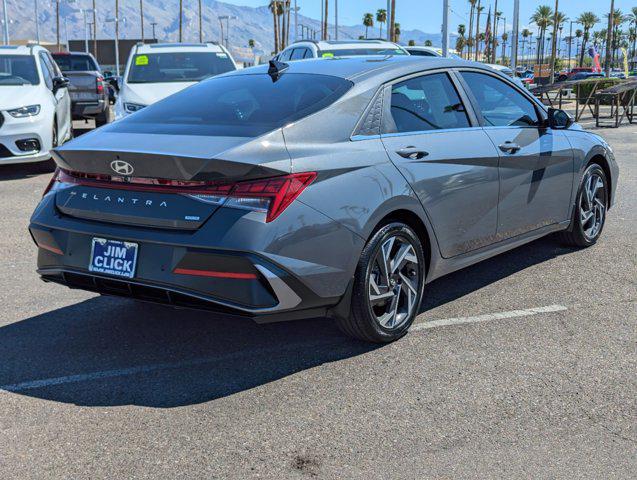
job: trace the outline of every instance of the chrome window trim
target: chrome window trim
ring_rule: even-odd
[[[421,131],[405,132],[383,133],[378,137],[386,138],[407,136],[418,135],[423,135],[444,133],[457,132],[468,131],[483,130],[483,127],[475,127],[452,128],[429,130]]]

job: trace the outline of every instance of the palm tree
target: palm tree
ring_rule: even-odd
[[[485,7],[481,6],[481,0],[478,0],[478,4],[476,8],[476,22],[475,45],[475,61],[479,61],[478,60],[480,41],[480,32],[479,34],[480,26],[480,16]]]
[[[279,12],[281,8],[280,4],[278,0],[270,0],[269,8],[273,16],[274,36],[274,54],[278,53],[279,49],[279,34],[278,21]]]
[[[365,37],[367,40],[368,36],[368,29],[373,27],[374,25],[374,18],[372,13],[365,13],[363,19],[363,24],[365,27]]]
[[[384,9],[378,9],[376,13],[376,20],[379,25],[379,37],[382,38],[382,33],[383,25],[387,20],[387,11]]]
[[[465,39],[466,28],[464,24],[459,24],[458,27],[457,31],[458,35],[455,48],[457,52],[461,57],[464,49],[467,44],[466,37]]]
[[[553,16],[553,11],[551,7],[547,5],[539,5],[529,20],[538,27],[538,42],[537,63],[544,63],[544,47],[547,28],[552,24]]]
[[[527,39],[532,36],[532,32],[527,28],[524,28],[521,33],[522,39],[521,43],[522,45],[522,55],[524,58],[525,54],[525,45],[529,40]]]
[[[474,14],[477,0],[468,0],[471,6],[470,9],[470,16],[469,25],[468,40],[466,43],[468,47],[467,52],[467,58],[471,57],[472,48],[473,44],[473,35],[472,37],[473,30]]]
[[[395,18],[396,4],[396,0],[391,0],[390,7],[390,26],[389,24],[390,40],[396,42],[397,42],[396,31],[396,29],[395,24],[396,26]]]
[[[613,15],[613,21],[612,42],[611,46],[612,50],[612,62],[615,63],[617,50],[620,46],[621,30],[620,28],[622,24],[629,20],[629,17],[623,14],[623,12],[619,9],[615,9]],[[609,13],[604,16],[608,19]]]
[[[629,31],[629,38],[632,43],[632,53],[631,58],[637,56],[637,7],[633,7],[628,15],[628,20],[632,23],[633,27]]]
[[[590,37],[590,30],[594,25],[600,21],[599,17],[593,12],[587,11],[589,12],[584,12],[577,18],[577,22],[581,24],[583,28],[582,43],[580,55],[578,65],[582,67],[585,52],[585,48],[588,41]]]
[[[508,40],[508,34],[507,32],[503,32],[501,36],[502,42],[502,64],[506,63],[505,62],[506,49],[506,45]]]
[[[424,46],[430,47],[432,46],[432,42],[431,40],[427,40],[424,42]]]
[[[395,42],[399,42],[401,33],[400,24],[401,23],[396,22],[392,22],[394,25],[394,40]]]

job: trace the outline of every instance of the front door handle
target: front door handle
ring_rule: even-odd
[[[503,144],[499,145],[499,149],[504,152],[507,153],[514,154],[521,150],[521,146],[515,143],[508,141]]]
[[[425,151],[420,150],[413,146],[409,146],[396,151],[397,154],[404,158],[415,160],[421,159],[429,155],[429,153]]]

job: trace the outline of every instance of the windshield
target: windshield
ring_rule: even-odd
[[[324,50],[321,51],[321,56],[325,58],[339,56],[360,56],[383,55],[408,55],[408,53],[402,49],[398,48],[352,48],[348,49]]]
[[[228,54],[221,52],[192,52],[151,53],[135,55],[131,63],[127,83],[154,83],[177,82],[197,82],[209,77],[236,69]]]
[[[34,58],[29,55],[0,55],[0,86],[7,85],[35,85],[39,84],[39,78]]]
[[[349,81],[341,78],[323,75],[287,73],[282,75],[275,83],[268,74],[252,74],[225,76],[208,80],[171,96],[113,124],[109,128],[115,132],[242,137],[256,137],[312,114],[330,105],[345,93],[353,84]]]
[[[77,54],[53,54],[53,58],[60,68],[62,72],[83,71],[100,71],[94,60],[89,55]]]

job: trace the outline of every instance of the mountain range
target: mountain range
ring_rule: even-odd
[[[219,16],[237,17],[230,21],[229,42],[231,50],[238,60],[252,54],[247,47],[249,39],[255,40],[255,51],[265,55],[273,51],[273,19],[268,6],[256,7],[240,6],[212,0],[202,0],[202,28],[204,40],[217,40],[221,38]],[[7,0],[11,40],[36,39],[35,3],[38,3],[38,22],[41,41],[56,42],[56,0]],[[144,0],[144,33],[147,38],[153,38],[153,30],[158,41],[176,41],[178,37],[179,0]],[[92,9],[92,0],[60,0],[60,35],[62,44],[68,39],[84,39],[85,33],[82,9]],[[120,38],[141,38],[139,0],[119,0]],[[183,0],[183,42],[193,42],[199,40],[198,0]],[[103,39],[114,38],[114,22],[105,21],[114,17],[115,0],[97,0],[97,38]],[[400,38],[402,44],[412,40],[421,45],[428,39],[435,45],[441,45],[441,33],[430,34],[419,30],[402,31]],[[365,27],[361,25],[339,26],[339,39],[356,39],[365,34]],[[320,21],[298,14],[298,24],[320,31]],[[377,25],[368,31],[370,38],[379,36],[379,29]],[[92,22],[92,13],[87,13],[87,22]],[[292,14],[291,41],[293,36],[294,19]],[[333,39],[334,31],[333,24],[329,30]]]

